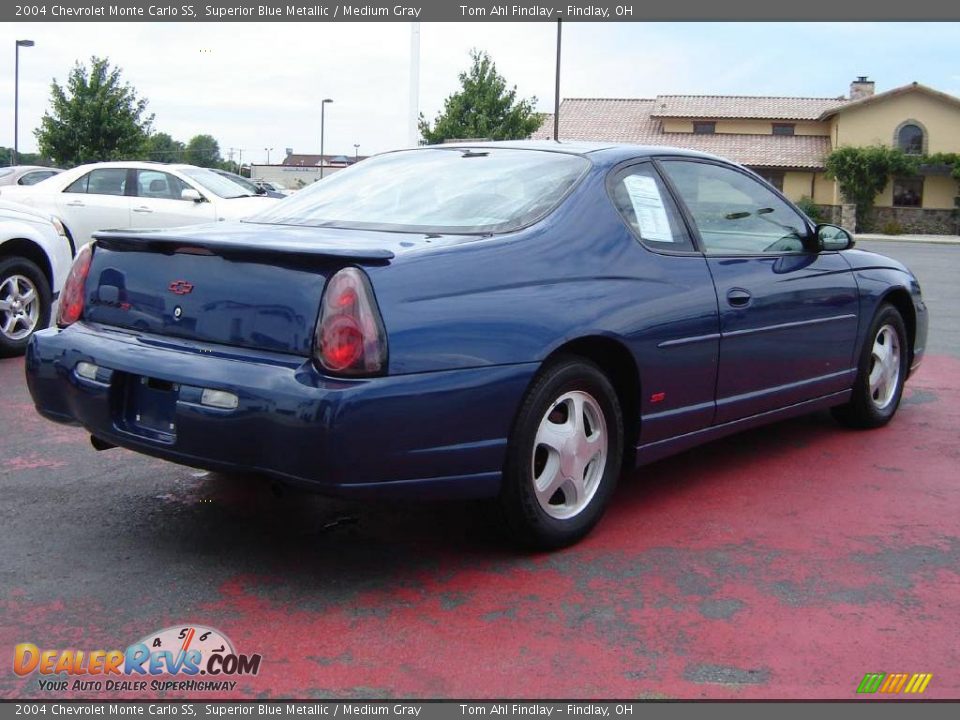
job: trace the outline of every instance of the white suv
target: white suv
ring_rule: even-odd
[[[56,308],[58,296],[72,261],[71,249],[62,224],[34,210],[0,201],[0,358],[22,353],[31,335],[37,330],[47,327]]]
[[[0,198],[32,206],[45,213],[57,217],[65,226],[75,250],[90,241],[94,232],[107,229],[156,229],[243,218],[268,208],[275,200],[254,194],[208,169],[190,165],[141,162],[107,162],[78,166],[29,187],[15,186],[0,188]]]

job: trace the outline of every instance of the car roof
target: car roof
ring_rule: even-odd
[[[465,141],[424,147],[429,148],[473,148],[482,147],[546,151],[589,156],[596,164],[611,165],[627,160],[646,157],[669,156],[680,156],[730,161],[718,156],[696,151],[659,145],[640,145],[568,140],[555,141],[549,140],[520,140],[516,141]]]
[[[89,163],[77,166],[72,171],[83,170],[84,171],[97,168],[123,168],[146,169],[171,169],[179,171],[190,169],[199,169],[199,167],[193,165],[181,163],[162,163],[150,161],[131,160],[129,161],[110,161]]]
[[[11,170],[17,173],[21,173],[31,171],[42,170],[51,171],[57,173],[62,172],[62,169],[58,168],[32,165],[21,165],[19,166],[12,166]]]

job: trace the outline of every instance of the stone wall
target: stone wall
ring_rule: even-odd
[[[841,206],[829,205],[816,205],[820,215],[818,222],[828,224],[841,225]]]
[[[950,210],[943,210],[911,208],[875,207],[868,214],[866,228],[859,228],[860,232],[904,234],[960,235],[960,213]],[[821,217],[820,222],[838,225],[853,230],[853,222],[843,219],[843,206],[835,205],[817,205]]]
[[[869,232],[896,234],[904,233],[913,234],[960,235],[960,218],[956,211],[912,208],[874,207],[868,215]]]

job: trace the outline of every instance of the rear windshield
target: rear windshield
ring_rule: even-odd
[[[506,232],[529,224],[542,217],[555,207],[590,166],[584,157],[553,152],[497,148],[442,147],[387,153],[370,159],[321,180],[246,221],[256,223],[436,233],[487,233]]]

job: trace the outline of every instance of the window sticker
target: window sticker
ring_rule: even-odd
[[[664,202],[656,183],[652,177],[641,175],[630,175],[622,179],[628,194],[636,216],[641,235],[645,239],[655,242],[674,243],[675,239],[671,230]]]

